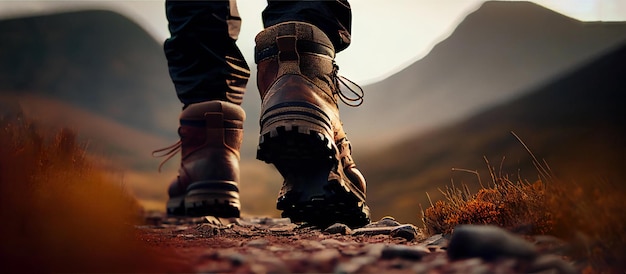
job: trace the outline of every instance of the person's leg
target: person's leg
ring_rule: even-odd
[[[260,142],[256,158],[274,164],[285,180],[277,201],[277,208],[294,221],[303,221],[320,226],[330,225],[336,222],[344,223],[354,227],[369,223],[369,209],[365,204],[365,180],[351,158],[351,147],[342,126],[337,103],[341,98],[337,69],[334,59],[335,53],[346,48],[350,42],[351,12],[347,1],[302,1],[295,2],[270,1],[263,14],[265,29],[256,36],[255,58],[258,68],[257,84],[262,100]]]
[[[348,47],[351,41],[351,34],[352,14],[350,6],[347,0],[321,1],[275,1],[269,0],[266,8],[263,12],[263,23],[266,28],[282,23],[292,21],[310,23],[318,28],[327,35],[333,45],[336,52],[339,52]]]
[[[171,37],[164,42],[164,49],[168,62],[168,68],[178,96],[185,105],[212,100],[219,100],[226,101],[240,105],[241,103],[250,72],[245,60],[235,43],[238,36],[241,22],[236,7],[235,1],[168,1],[166,3],[166,11]]]
[[[239,174],[239,151],[243,135],[242,129],[245,113],[240,106],[249,74],[249,68],[235,43],[239,30],[240,22],[234,1],[166,1],[166,11],[171,37],[164,42],[164,49],[168,62],[169,71],[179,99],[184,105],[179,128],[180,142],[168,150],[161,150],[170,155],[181,151],[181,163],[178,176],[171,184],[168,190],[169,198],[167,205],[167,214],[194,216],[211,215],[221,217],[239,217],[240,207],[238,190]]]

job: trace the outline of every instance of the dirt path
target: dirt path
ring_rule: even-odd
[[[520,255],[514,250],[523,250],[526,241],[519,246],[513,246],[513,253],[494,259],[479,255],[453,260],[447,251],[449,240],[441,235],[435,235],[427,238],[411,224],[402,225],[390,218],[386,218],[360,229],[351,229],[339,224],[323,230],[291,223],[288,219],[262,218],[245,218],[233,220],[221,220],[210,217],[191,219],[170,219],[153,216],[147,220],[151,223],[137,227],[144,242],[158,250],[167,251],[169,255],[163,259],[176,266],[175,271],[187,272],[232,273],[287,273],[291,272],[324,273],[503,273],[515,273],[551,269],[564,273],[575,272],[573,266],[555,255],[534,256],[530,259]],[[495,253],[503,254],[508,251],[495,250]],[[534,244],[534,249],[546,248]],[[498,243],[499,247],[507,243]]]

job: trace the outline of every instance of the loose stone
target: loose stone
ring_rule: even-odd
[[[337,234],[346,235],[352,234],[352,231],[347,225],[339,223],[335,223],[324,230],[325,233],[333,234]]]
[[[390,245],[392,246],[387,246],[383,248],[381,253],[381,257],[385,259],[399,258],[413,260],[418,260],[431,252],[427,249],[422,247],[414,247],[402,245]]]
[[[406,239],[408,241],[410,241],[416,238],[418,233],[417,229],[414,225],[406,224],[408,225],[403,225],[395,227],[394,229],[390,231],[390,236],[393,237],[398,237]]]
[[[385,216],[387,217],[384,217],[380,220],[376,222],[371,223],[365,226],[366,228],[377,227],[391,227],[400,226],[401,224],[394,219],[394,218],[390,216]]]
[[[395,227],[363,227],[365,228],[361,228],[353,230],[353,234],[354,236],[363,235],[367,236],[382,235],[389,235],[390,233]]]
[[[477,257],[490,261],[494,260],[501,257],[511,257],[529,260],[534,259],[537,255],[535,246],[518,236],[498,227],[490,225],[462,225],[455,228],[451,239],[448,246],[447,253],[450,258],[454,260],[457,259]]]

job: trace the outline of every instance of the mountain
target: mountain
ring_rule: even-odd
[[[359,165],[368,179],[368,199],[375,216],[393,215],[400,220],[415,222],[420,215],[419,206],[429,207],[426,191],[434,201],[443,198],[437,189],[450,185],[452,180],[458,188],[462,182],[477,190],[480,181],[473,172],[451,171],[454,167],[479,172],[483,186],[491,182],[490,174],[483,156],[487,159],[495,172],[509,175],[514,182],[518,177],[532,182],[537,179],[537,172],[531,163],[531,156],[510,132],[515,132],[539,160],[544,159],[557,177],[571,184],[592,183],[602,179],[619,185],[626,176],[626,112],[622,96],[626,88],[626,43],[594,60],[529,91],[526,95],[512,101],[500,104],[469,118],[443,128],[409,138],[386,149],[365,155]]]
[[[569,71],[574,67],[589,61],[609,51],[626,40],[626,22],[580,22],[530,2],[494,2],[485,3],[462,21],[450,36],[435,46],[427,56],[387,79],[363,87],[366,93],[364,105],[356,109],[342,108],[342,116],[346,129],[356,148],[378,147],[371,144],[391,143],[405,135],[426,132],[444,124],[464,119],[486,107],[514,99],[542,84]],[[406,26],[406,31],[419,31],[419,27]]]
[[[124,124],[153,134],[175,138],[177,118],[181,106],[175,96],[173,86],[169,78],[165,57],[161,46],[139,26],[127,18],[114,12],[94,10],[96,11],[81,11],[12,19],[0,21],[0,33],[3,38],[0,42],[0,92],[16,94],[35,94],[60,100],[86,109]]]

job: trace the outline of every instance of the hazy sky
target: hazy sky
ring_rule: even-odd
[[[361,84],[365,84],[382,79],[398,71],[427,54],[434,45],[448,36],[465,16],[479,7],[485,1],[478,0],[351,0],[353,12],[353,44],[336,58],[341,69],[339,73]],[[13,17],[34,14],[42,14],[66,10],[93,8],[111,9],[126,15],[140,24],[159,41],[163,41],[168,36],[166,19],[164,13],[164,1],[46,1],[0,0],[0,18]],[[534,2],[581,21],[626,21],[626,0],[535,0]],[[243,19],[243,25],[238,44],[251,66],[253,66],[254,37],[262,28],[260,14],[266,2],[262,0],[238,0],[239,11]]]

